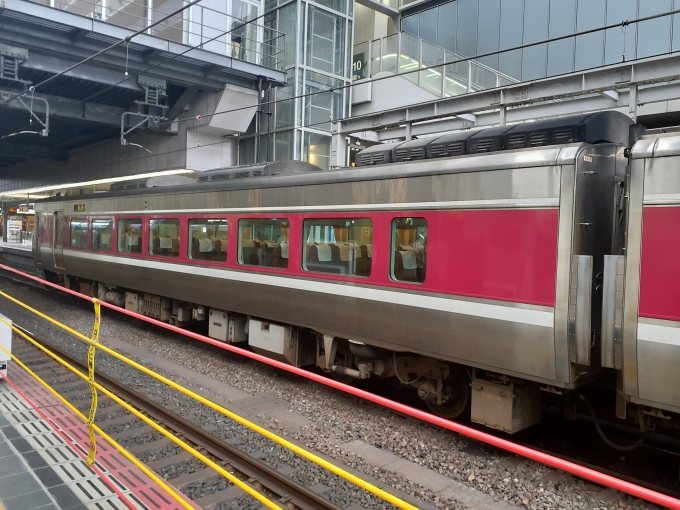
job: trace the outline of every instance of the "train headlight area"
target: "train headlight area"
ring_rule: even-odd
[[[280,173],[262,169],[239,178],[232,172],[190,185],[52,198],[35,202],[36,229],[31,256],[46,284],[95,298],[103,305],[206,342],[358,394],[356,388],[303,370],[310,365],[343,382],[372,379],[396,382],[419,397],[439,418],[436,424],[466,434],[477,434],[448,420],[468,415],[474,423],[513,434],[540,422],[542,403],[549,402],[566,415],[574,415],[579,396],[596,386],[608,392],[610,404],[592,407],[597,417],[612,409],[610,419],[670,434],[680,425],[680,337],[680,275],[675,255],[680,244],[680,184],[676,169],[680,161],[680,135],[647,135],[624,114],[610,111],[455,134],[359,152],[355,168],[323,172],[291,167]],[[433,416],[408,409],[408,413],[431,422]]]

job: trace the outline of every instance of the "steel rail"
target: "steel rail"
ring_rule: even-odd
[[[301,510],[315,510],[319,509],[342,510],[339,506],[308,488],[232,445],[225,442],[156,402],[123,384],[114,378],[101,372],[96,372],[95,380],[156,421],[177,433],[215,457],[227,462],[236,471],[244,475],[251,485],[258,483],[261,487],[278,495],[283,504],[291,503]],[[87,364],[80,359],[36,335],[15,323],[14,325],[49,350],[87,374]]]
[[[125,309],[100,300],[102,306],[159,327],[216,347],[221,350],[235,353],[262,363],[305,378],[385,407],[393,411],[460,434],[517,455],[566,472],[594,483],[615,489],[635,497],[669,508],[680,510],[680,500],[675,497],[624,479],[618,473],[614,476],[582,464],[575,460],[567,460],[551,453],[546,453],[534,447],[527,446],[460,423],[448,420],[409,406],[323,376],[211,338]],[[25,273],[16,269],[0,264],[0,268],[40,284],[42,288],[49,287],[91,302],[93,298],[62,286]]]
[[[637,484],[650,490],[666,493],[668,495],[676,498],[680,497],[680,492],[675,491],[661,485],[638,479],[633,476],[627,475],[594,463],[581,459],[540,446],[538,442],[533,442],[524,440],[517,443],[521,445],[558,458],[568,462],[572,462],[584,467],[598,471],[613,477],[615,477],[633,484]],[[197,428],[199,433],[195,436],[183,434],[188,440],[197,444],[203,440],[197,435],[206,433],[202,430],[189,422],[189,426]],[[54,352],[69,358],[69,362],[73,361],[72,365],[77,363],[80,368],[85,365],[77,359],[72,357],[58,348],[54,348]],[[207,444],[206,449],[210,454],[221,458],[221,453],[219,447],[212,449]],[[40,356],[39,358],[23,359],[27,364],[32,361],[42,360],[44,356]],[[237,450],[238,453],[246,456],[248,461],[251,461],[250,457]],[[664,450],[663,452],[668,454],[679,455],[675,452],[668,452]],[[33,338],[43,343],[43,341],[37,339],[33,333],[29,333]],[[152,416],[158,421],[164,419],[159,414],[159,418]],[[174,430],[179,430],[172,424],[168,425]],[[27,330],[15,324],[18,328],[23,330],[29,334]],[[148,400],[147,397],[140,395],[142,400]],[[134,390],[126,389],[132,393],[138,395]],[[149,400],[152,405],[159,406],[153,401]],[[37,288],[44,288],[37,285],[31,285]],[[104,374],[102,374],[104,378],[109,377]],[[179,420],[186,421],[180,417]],[[232,447],[228,443],[227,447]],[[240,468],[238,471],[242,472]]]

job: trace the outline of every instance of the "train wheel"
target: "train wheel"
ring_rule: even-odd
[[[455,419],[466,413],[469,407],[470,397],[470,390],[468,378],[465,370],[459,367],[452,367],[450,375],[444,382],[444,392],[449,395],[447,401],[439,405],[432,402],[426,402],[428,407],[433,414],[446,419]]]

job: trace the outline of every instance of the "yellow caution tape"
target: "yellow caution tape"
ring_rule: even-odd
[[[95,357],[96,351],[95,346],[98,342],[101,318],[101,310],[99,302],[93,298],[95,316],[95,320],[89,349],[88,350],[88,381],[91,391],[91,403],[89,415],[87,422],[90,439],[90,449],[86,461],[89,466],[94,463],[96,455],[96,440],[93,427],[98,403],[97,392],[94,382],[95,370]]]
[[[417,510],[417,507],[409,503],[329,462],[315,454],[294,444],[287,440],[225,408],[135,362],[113,350],[101,344],[97,344],[94,346],[163,383],[200,402],[214,410],[226,416],[318,465],[362,488],[399,508],[407,510]],[[69,332],[84,342],[90,343],[90,339],[78,332],[45,315],[16,299],[0,291],[0,295],[29,310],[53,324]],[[99,301],[93,297],[93,302]]]
[[[223,476],[267,507],[273,510],[284,510],[278,505],[220,466],[168,431],[108,390],[96,382],[94,384],[97,389],[153,428],[179,446]],[[17,328],[12,325],[12,328],[23,337],[51,357],[83,379],[87,381],[88,377],[84,374]],[[0,345],[2,349],[9,353],[4,347]],[[98,426],[96,431],[100,432]],[[0,321],[4,321],[0,317]]]

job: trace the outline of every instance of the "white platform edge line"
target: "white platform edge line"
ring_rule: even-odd
[[[680,346],[680,328],[665,326],[654,324],[648,324],[640,322],[638,324],[638,339],[642,341],[667,344],[670,345]]]
[[[545,310],[535,310],[499,305],[458,300],[454,299],[392,291],[314,281],[235,271],[227,269],[218,269],[192,266],[191,270],[193,274],[214,278],[287,288],[381,302],[486,318],[542,327],[554,328],[554,310],[550,307],[545,307]],[[68,250],[63,251],[74,257],[93,259],[105,262],[147,267],[182,274],[186,272],[188,266],[142,259],[135,259]]]

